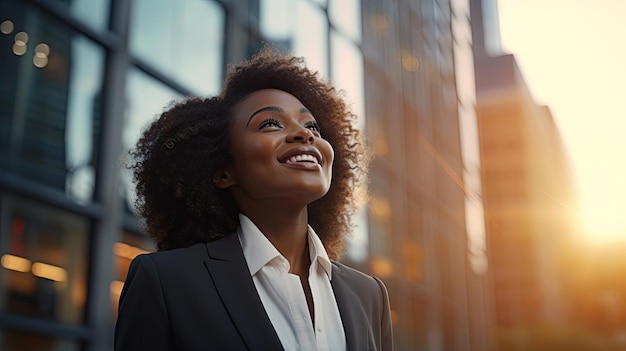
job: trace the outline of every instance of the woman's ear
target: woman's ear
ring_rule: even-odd
[[[235,181],[228,169],[224,165],[218,169],[214,175],[212,180],[215,187],[219,189],[225,189],[235,184]]]

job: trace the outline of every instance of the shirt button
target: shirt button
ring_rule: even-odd
[[[322,332],[322,328],[318,326],[317,329],[317,331],[321,333]]]

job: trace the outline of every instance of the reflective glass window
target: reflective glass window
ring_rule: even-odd
[[[167,105],[173,101],[182,98],[180,94],[167,86],[157,81],[141,71],[133,67],[129,73],[127,83],[127,91],[126,118],[122,138],[125,158],[129,156],[128,151],[134,148],[144,128],[161,114]],[[127,207],[130,209],[134,208],[135,194],[130,171],[122,166],[122,177],[125,189],[125,197],[127,201]]]
[[[122,239],[114,244],[113,251],[115,268],[114,275],[114,279],[111,283],[110,288],[114,321],[117,317],[118,308],[121,291],[127,275],[130,264],[137,255],[155,251],[156,247],[153,241],[146,236],[126,233],[123,232]]]
[[[464,18],[453,22],[453,30],[458,27],[463,28],[454,32],[462,34],[454,45],[454,55],[456,79],[456,92],[458,96],[458,108],[461,150],[463,165],[463,182],[472,194],[465,197],[465,213],[469,252],[468,257],[471,266],[475,273],[481,274],[485,272],[488,266],[486,251],[486,237],[483,205],[480,194],[482,194],[480,154],[478,125],[475,107],[476,96],[474,81],[473,58],[468,36],[463,35],[469,30],[469,22]],[[508,180],[513,178],[507,175]]]
[[[364,100],[363,96],[364,92],[364,73],[362,53],[353,43],[341,35],[333,32],[331,36],[331,59],[332,75],[331,79],[335,87],[345,90],[348,103],[351,105],[352,110],[359,118],[359,128],[363,129],[364,105]]]
[[[91,199],[93,195],[97,154],[99,150],[97,148],[102,121],[102,68],[104,64],[104,53],[102,49],[82,36],[75,36],[72,40],[72,68],[73,72],[70,77],[70,85],[66,128],[65,132],[67,165],[66,191],[69,196],[79,201]]]
[[[182,84],[186,85],[197,94],[201,95],[217,93],[221,85],[223,63],[224,13],[223,9],[216,1],[198,0],[134,0],[132,8],[130,43],[132,52],[148,63]]]
[[[352,112],[358,116],[357,127],[363,131],[365,128],[365,114],[364,91],[363,85],[364,79],[364,73],[362,53],[353,43],[332,31],[331,42],[331,59],[332,75],[331,80],[334,86],[345,91],[346,100],[351,107]],[[357,212],[353,217],[353,221],[356,225],[352,233],[352,240],[348,241],[347,249],[348,257],[356,261],[364,259],[368,244],[368,239],[367,235],[368,231],[367,213],[364,209]]]
[[[391,174],[380,167],[373,167],[371,171],[371,181],[369,190],[370,196],[368,201],[370,245],[370,257],[385,257],[390,259],[393,255],[392,249],[393,221],[392,203],[390,197],[392,193],[390,186],[390,180]]]
[[[295,27],[296,19],[293,14],[297,3],[302,0],[261,0],[260,5],[260,29],[262,36],[263,36],[273,41],[287,41],[290,39],[292,30]]]
[[[307,66],[313,70],[319,71],[323,77],[328,77],[328,23],[323,11],[317,6],[305,1],[299,1],[296,10],[296,14],[298,26],[294,29],[293,52],[297,55],[305,57]]]
[[[30,351],[34,350],[41,351],[76,351],[80,350],[80,345],[78,342],[59,338],[58,337],[29,332],[12,330],[6,330],[4,331],[0,331],[0,349],[7,351]]]
[[[57,209],[7,194],[2,194],[0,205],[0,285],[0,310],[4,312],[72,324],[81,324],[86,295],[87,252],[89,223],[84,219]]]
[[[262,0],[261,5],[260,28],[262,36],[276,46],[290,51],[297,55],[305,58],[307,67],[318,72],[325,78],[328,74],[328,22],[324,12],[320,6],[305,0]]]
[[[58,4],[67,8],[72,15],[86,24],[92,26],[97,29],[106,30],[109,22],[110,8],[111,5],[110,0],[51,0],[50,2],[58,3]]]
[[[369,244],[368,227],[367,208],[363,206],[364,207],[359,208],[352,218],[352,222],[355,226],[352,230],[351,234],[346,239],[346,256],[351,262],[358,263],[364,262],[368,257]]]
[[[96,147],[101,127],[102,96],[101,92],[104,58],[103,50],[85,37],[74,32],[59,22],[41,12],[30,11],[14,2],[1,2],[0,7],[0,22],[5,23],[0,38],[0,130],[0,171],[14,174],[65,191],[69,196],[78,200],[89,200],[93,195]]]
[[[331,21],[334,27],[357,42],[361,41],[361,0],[331,0],[328,6],[328,10]]]

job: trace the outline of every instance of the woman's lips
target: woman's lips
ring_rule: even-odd
[[[290,150],[278,158],[278,162],[286,164],[303,164],[318,165],[322,165],[323,161],[320,152],[316,148],[312,147],[297,147]]]
[[[312,155],[308,154],[300,154],[292,156],[285,161],[285,163],[304,162],[319,164],[319,163],[316,157]]]

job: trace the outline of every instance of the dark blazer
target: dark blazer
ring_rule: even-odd
[[[197,244],[187,248],[164,251],[138,256],[131,264],[126,282],[121,294],[118,319],[115,330],[115,349],[119,351],[157,350],[283,350],[282,345],[265,311],[250,274],[237,235],[232,234],[213,242]],[[381,350],[392,350],[392,336],[388,295],[385,287],[381,281],[338,263],[333,263],[331,283],[336,299],[346,335],[347,349],[352,351]]]

